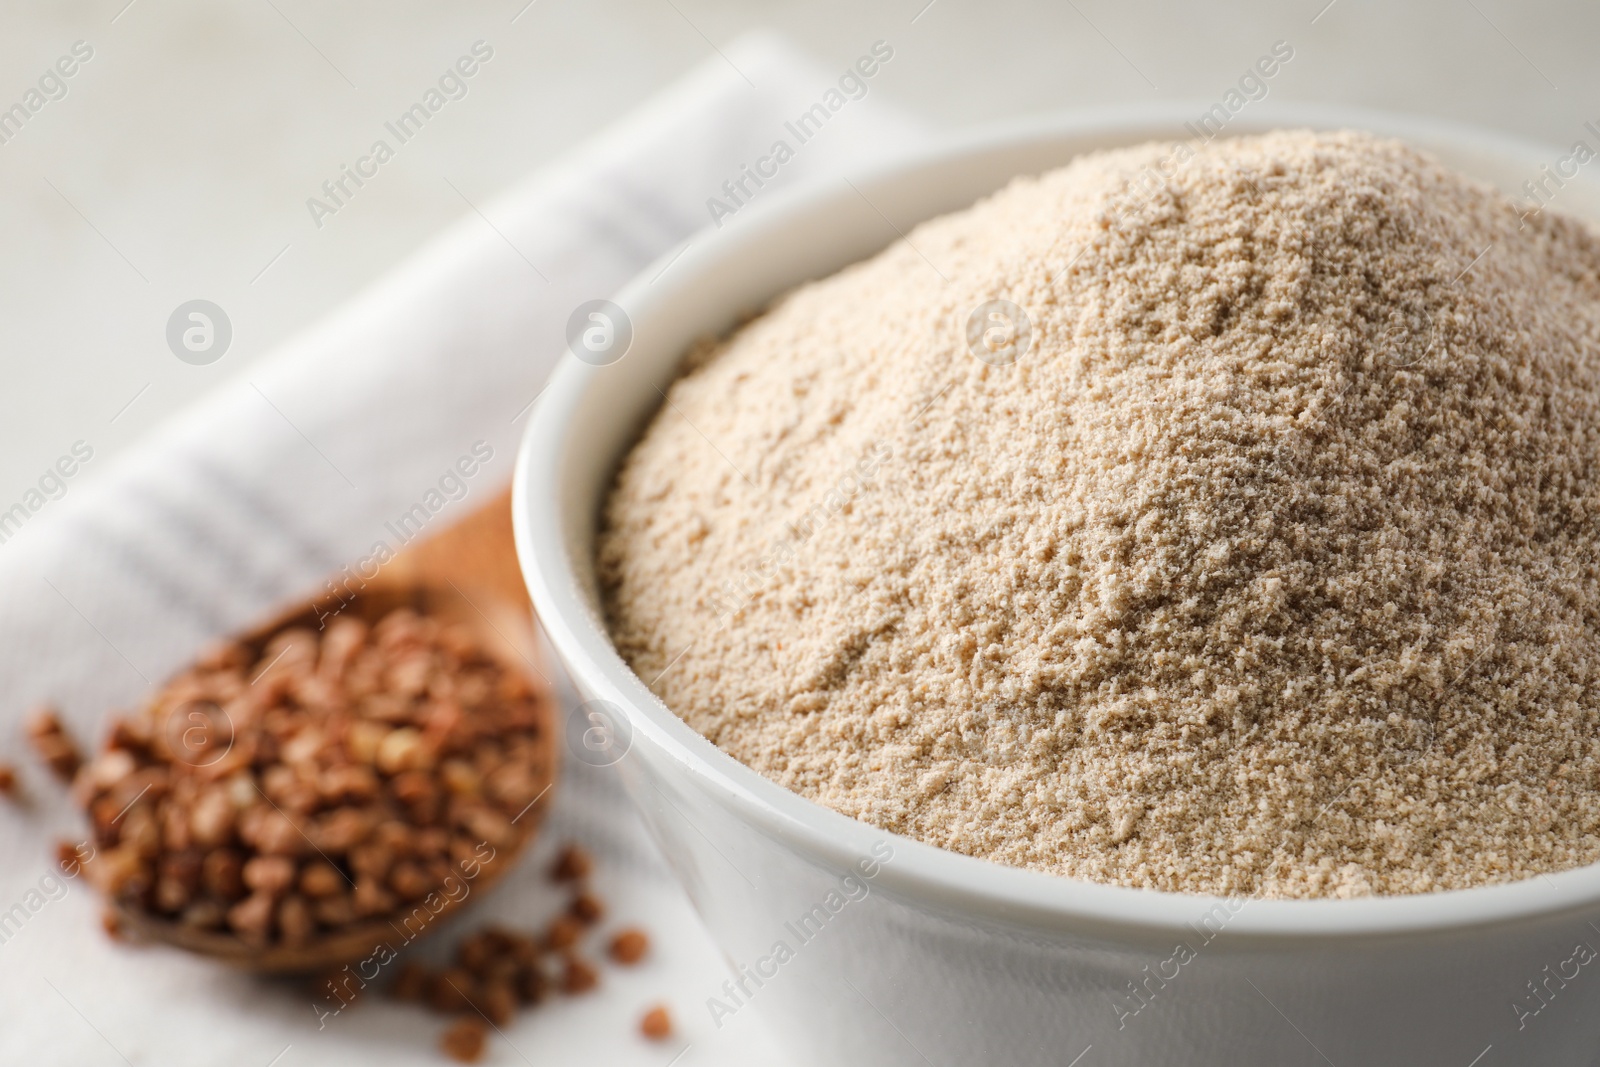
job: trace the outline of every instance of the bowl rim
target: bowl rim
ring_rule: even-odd
[[[513,481],[513,516],[518,557],[535,607],[552,644],[586,698],[607,700],[626,709],[636,748],[643,739],[653,756],[664,759],[760,831],[824,867],[845,870],[877,844],[891,840],[895,857],[876,874],[873,884],[913,903],[967,920],[987,919],[1015,927],[1128,936],[1181,935],[1224,907],[1229,937],[1284,944],[1305,939],[1412,936],[1538,920],[1600,909],[1600,863],[1506,883],[1402,896],[1298,899],[1228,898],[1113,885],[1016,868],[938,848],[845,816],[788,790],[718,749],[677,716],[635,675],[594,620],[567,548],[562,486],[579,399],[600,380],[599,370],[565,353],[536,404],[520,445]],[[1042,115],[946,136],[890,161],[849,173],[850,182],[869,195],[874,188],[978,153],[994,153],[1062,137],[1164,138],[1211,103],[1193,100],[1096,108]],[[741,214],[738,226],[703,230],[650,264],[614,297],[639,324],[713,264],[762,246],[762,236],[820,212],[841,193],[838,174],[779,190]],[[1227,135],[1290,127],[1361,128],[1411,141],[1449,142],[1472,151],[1532,161],[1553,158],[1551,146],[1455,122],[1357,108],[1264,102],[1236,118]]]

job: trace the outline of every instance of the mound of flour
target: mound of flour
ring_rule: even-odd
[[[1518,878],[1600,861],[1600,238],[1550,211],[1522,218],[1513,202],[1394,142],[1354,133],[1287,132],[1214,144],[1190,159],[1156,145],[1094,155],[920,227],[876,257],[790,294],[725,340],[699,351],[620,470],[606,509],[599,559],[608,618],[619,649],[668,706],[727,753],[804,796],[877,826],[997,862],[1123,885],[1266,897],[1422,892]],[[968,342],[974,308],[1008,300],[1027,317],[978,318],[991,347]],[[1012,340],[1015,363],[974,358]]]

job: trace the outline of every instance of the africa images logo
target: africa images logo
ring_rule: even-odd
[[[633,341],[633,328],[629,317],[622,307],[609,300],[595,299],[580,304],[569,317],[565,333],[568,350],[578,359],[593,366],[604,366],[617,362],[625,356]]]
[[[168,318],[165,334],[169,349],[181,360],[192,365],[206,365],[216,362],[225,354],[231,344],[232,334],[231,321],[220,306],[209,300],[195,299],[179,305]]]

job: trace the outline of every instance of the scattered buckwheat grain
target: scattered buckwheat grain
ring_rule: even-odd
[[[649,949],[648,935],[634,927],[618,932],[612,939],[609,945],[609,954],[614,961],[623,965],[632,965],[638,963],[647,953]]]
[[[670,1016],[666,1007],[661,1004],[648,1010],[642,1017],[640,1021],[640,1031],[646,1037],[652,1040],[663,1040],[672,1035],[672,1025]]]
[[[450,1026],[441,1036],[441,1049],[449,1058],[462,1063],[476,1063],[482,1059],[487,1041],[487,1031],[482,1022],[471,1018],[465,1018]]]

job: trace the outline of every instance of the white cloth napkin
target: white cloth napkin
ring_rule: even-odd
[[[465,217],[345,307],[172,422],[92,481],[51,502],[0,546],[0,753],[23,765],[29,803],[0,808],[0,1063],[182,1065],[438,1064],[442,1018],[375,998],[321,1019],[310,994],[295,984],[255,980],[166,948],[114,946],[100,931],[95,893],[79,880],[50,881],[54,841],[82,834],[68,798],[26,755],[19,723],[37,702],[54,701],[86,748],[97,741],[105,714],[132,705],[212,639],[316,593],[327,576],[396,538],[389,527],[481,441],[493,455],[429,524],[437,531],[504,487],[529,406],[564,348],[566,320],[580,302],[605,295],[713,220],[706,202],[782,138],[794,142],[783,125],[819,102],[845,71],[819,67],[768,35],[739,40],[563,162]],[[646,1064],[781,1063],[756,1021],[742,1015],[718,1031],[703,1007],[728,973],[619,791],[614,773],[569,760],[545,833],[530,859],[459,921],[413,950],[425,961],[447,949],[461,930],[491,919],[534,928],[564,902],[541,875],[556,841],[578,838],[598,853],[595,889],[611,905],[607,926],[638,922],[656,943],[648,963],[630,970],[606,966],[601,991],[526,1011],[492,1041],[488,1062]],[[884,102],[869,80],[865,97],[848,101],[755,196],[770,197],[774,187],[910,145],[920,128]],[[679,1030],[669,1043],[648,1043],[635,1029],[645,1007],[668,1003]]]

